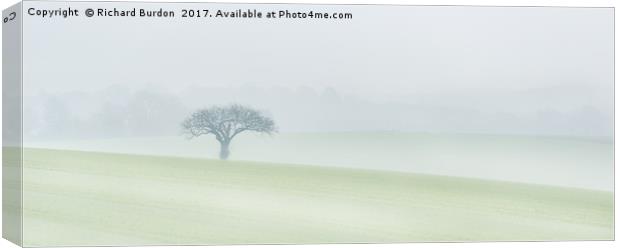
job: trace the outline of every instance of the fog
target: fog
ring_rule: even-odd
[[[33,27],[24,31],[24,136],[33,139],[177,135],[179,131],[179,123],[193,110],[218,104],[240,103],[259,108],[274,118],[281,132],[396,131],[413,132],[477,133],[578,136],[612,139],[613,130],[613,8],[542,8],[381,6],[257,5],[258,10],[276,9],[338,11],[353,13],[353,20],[138,19],[120,18],[96,18],[40,19],[26,16],[24,25]],[[236,9],[237,5],[210,4],[211,9]],[[67,3],[36,3],[57,8]],[[109,3],[91,3],[93,7],[110,7]],[[195,7],[192,3],[178,6]]]

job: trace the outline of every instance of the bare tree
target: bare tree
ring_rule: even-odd
[[[203,135],[213,134],[221,146],[220,153],[220,159],[227,159],[230,153],[229,149],[230,143],[234,137],[243,132],[248,131],[271,134],[277,132],[274,122],[272,119],[264,115],[259,111],[248,107],[236,104],[224,106],[216,106],[209,108],[199,110],[195,112],[182,123],[183,130],[191,138]]]

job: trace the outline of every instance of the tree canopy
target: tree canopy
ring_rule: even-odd
[[[275,124],[271,118],[266,116],[259,111],[249,107],[237,104],[233,104],[225,106],[214,106],[209,108],[201,109],[191,114],[182,124],[183,131],[191,138],[212,134],[221,145],[220,158],[224,159],[228,158],[229,152],[228,150],[231,140],[239,134],[248,131],[271,134],[277,132]]]

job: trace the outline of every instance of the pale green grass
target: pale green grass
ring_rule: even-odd
[[[510,135],[414,133],[392,132],[340,132],[338,133],[280,133],[273,136],[248,134],[239,135],[232,143],[231,160],[258,161],[283,164],[302,164],[367,169],[398,171],[530,183],[613,191],[613,139],[594,139],[590,138]],[[66,150],[83,150],[152,155],[211,158],[218,158],[219,145],[213,137],[201,137],[197,139],[188,140],[180,136],[170,137],[149,137],[55,141],[43,142],[25,141],[25,146]]]
[[[610,192],[407,173],[354,169],[186,158],[38,149],[24,149],[24,241],[26,246],[212,244],[405,242],[448,241],[567,240],[613,240],[613,196]]]

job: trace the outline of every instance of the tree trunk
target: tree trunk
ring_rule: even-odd
[[[226,142],[220,142],[221,147],[220,154],[220,159],[225,160],[228,158],[230,153],[229,148],[229,143],[231,142]]]

